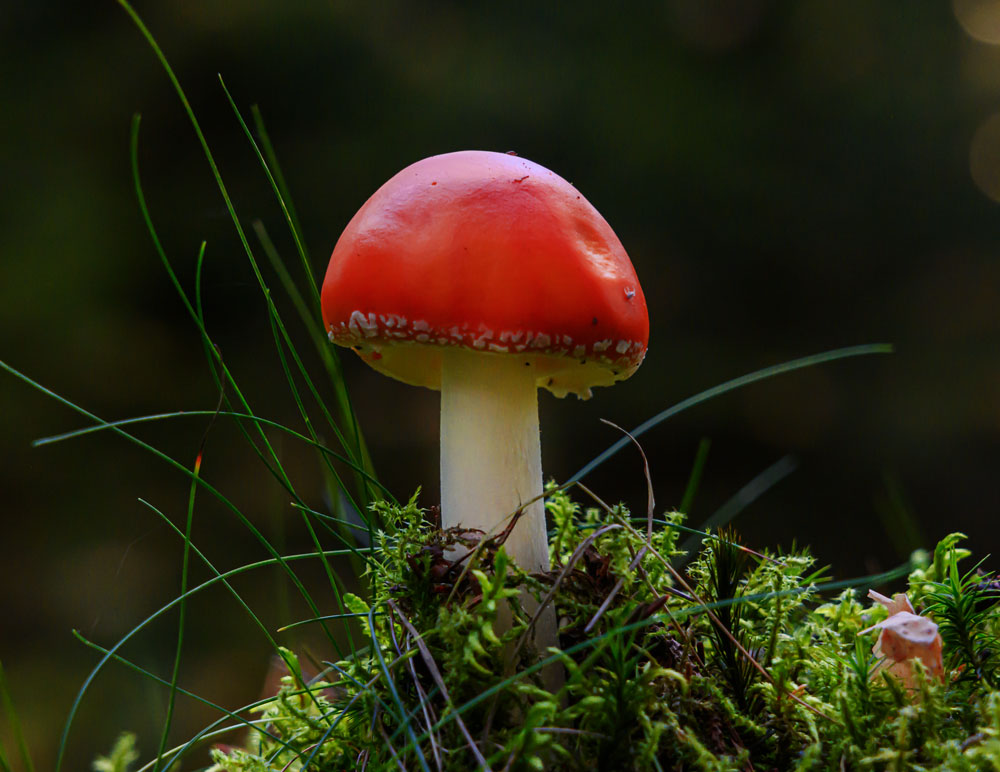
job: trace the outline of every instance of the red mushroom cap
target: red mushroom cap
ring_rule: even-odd
[[[588,397],[590,387],[625,379],[641,364],[648,343],[648,312],[633,266],[615,233],[594,207],[570,183],[540,165],[514,155],[481,151],[464,151],[426,158],[402,170],[376,191],[351,220],[334,249],[322,289],[322,316],[332,342],[354,348],[373,368],[409,383],[439,389],[441,347],[460,346],[486,353],[515,355],[538,368],[538,384],[560,395],[572,392]]]

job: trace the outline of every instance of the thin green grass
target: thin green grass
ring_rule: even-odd
[[[707,438],[702,438],[697,449],[692,469],[678,510],[686,515],[690,515],[706,464],[711,445],[711,441]]]
[[[681,545],[681,549],[689,558],[695,552],[706,534],[712,530],[725,527],[740,513],[774,486],[794,472],[798,464],[792,456],[786,455],[762,471],[743,487],[702,523],[701,534],[693,534]],[[686,512],[682,507],[681,511]]]
[[[24,768],[25,772],[34,772],[34,767],[28,744],[21,725],[6,678],[2,663],[0,663],[0,703],[6,716]],[[2,742],[0,742],[0,770],[7,772],[12,772],[12,766]]]
[[[662,411],[628,432],[634,439],[668,419],[690,408],[734,390],[768,378],[812,366],[852,357],[893,353],[894,347],[890,344],[866,344],[836,349],[804,357],[761,369],[733,379],[698,393]],[[624,438],[617,441],[571,476],[567,482],[575,482],[580,480],[619,452],[632,441],[628,438]]]
[[[904,568],[877,576],[696,605],[681,613],[655,614],[637,622],[614,626],[598,635],[544,658],[458,705],[452,704],[436,721],[405,705],[397,680],[407,676],[402,667],[421,653],[418,645],[398,650],[398,657],[387,660],[377,642],[376,624],[383,612],[372,607],[365,615],[349,611],[343,585],[329,558],[348,556],[360,570],[372,557],[374,548],[358,547],[353,533],[361,529],[369,544],[376,544],[378,524],[369,506],[380,501],[397,502],[377,480],[343,377],[339,359],[323,335],[319,292],[298,217],[258,108],[250,109],[257,139],[220,77],[222,91],[270,184],[295,245],[306,290],[302,292],[261,222],[252,223],[260,246],[314,346],[329,383],[319,386],[294,344],[187,97],[156,40],[127,0],[117,0],[138,28],[165,71],[196,134],[260,290],[290,396],[298,412],[304,432],[262,417],[253,410],[206,328],[201,281],[208,247],[202,242],[196,260],[194,298],[188,296],[163,247],[146,202],[139,171],[139,116],[133,120],[130,147],[134,186],[141,213],[157,255],[194,324],[221,399],[216,410],[178,411],[107,422],[0,360],[0,369],[84,417],[91,425],[34,442],[42,446],[109,430],[182,473],[190,487],[183,528],[149,502],[139,500],[181,538],[183,550],[180,593],[107,648],[76,635],[102,655],[74,698],[60,740],[55,770],[62,769],[70,733],[89,687],[109,662],[119,662],[167,691],[167,709],[155,760],[148,765],[156,772],[173,766],[200,742],[236,728],[260,725],[239,714],[268,705],[266,699],[232,712],[180,687],[188,600],[220,582],[251,619],[259,632],[301,682],[294,655],[283,648],[229,581],[234,576],[265,567],[278,566],[309,606],[312,617],[282,626],[279,633],[307,623],[320,624],[337,655],[352,661],[365,656],[377,665],[377,679],[386,685],[392,703],[380,702],[378,707],[398,725],[385,739],[398,758],[409,757],[423,770],[430,772],[430,762],[422,750],[423,743],[483,703],[556,663],[593,648],[593,660],[637,630],[726,607],[729,602],[751,603],[785,596],[886,581],[906,573]],[[289,494],[315,549],[308,554],[283,555],[222,492],[200,475],[211,423],[218,419],[234,422],[271,476]],[[222,572],[190,538],[198,490],[215,497],[258,541],[271,557]],[[833,350],[749,373],[695,395],[657,414],[629,433],[635,438],[685,409],[757,381],[791,371],[849,357],[891,352],[891,346],[879,344]],[[280,431],[315,450],[330,486],[333,515],[320,512],[298,493],[266,430]],[[131,427],[149,422],[189,418],[210,419],[193,466],[177,461],[129,431]],[[154,621],[177,610],[177,636],[169,677],[160,677],[130,661],[122,653],[123,648]],[[183,745],[167,747],[179,697],[194,699],[219,711],[223,716]],[[320,560],[339,612],[321,615],[318,605],[291,565],[306,559]],[[712,525],[721,525],[790,471],[784,459],[754,480],[716,515]],[[708,442],[702,441],[682,503],[683,510],[691,508],[708,454]],[[632,441],[626,436],[585,465],[567,483],[576,483]],[[28,772],[32,770],[0,669],[0,689]],[[213,576],[195,587],[188,587],[191,556],[203,562]],[[635,520],[704,536],[706,531],[655,518],[651,516]],[[356,703],[352,702],[337,716],[321,714],[329,738]],[[337,636],[325,623],[343,620],[350,652],[341,652]],[[363,520],[363,525],[352,524],[338,508],[341,493]],[[356,647],[348,620],[363,620],[367,646]],[[334,433],[340,450],[327,447],[321,440],[320,424]],[[322,534],[329,534],[347,546],[337,550],[323,548]],[[314,689],[303,684],[300,692],[318,709],[321,703]],[[5,750],[0,746],[0,770],[11,768]],[[327,407],[326,388],[332,396],[333,411]],[[320,750],[317,744],[305,764]]]
[[[240,422],[256,423],[261,426],[277,430],[300,442],[310,446],[322,454],[351,467],[359,474],[364,475],[371,485],[378,488],[381,496],[392,503],[397,503],[391,492],[360,466],[353,466],[353,462],[346,456],[320,442],[298,432],[284,424],[256,415],[236,411],[218,410],[182,410],[109,421],[100,420],[92,425],[37,439],[32,442],[32,447],[39,447],[81,437],[93,433],[116,428],[151,422],[184,418],[200,418],[216,416],[235,419]],[[31,384],[27,377],[8,365],[0,364],[11,374]]]
[[[287,330],[275,305],[207,142],[182,87],[154,38],[138,16],[125,0],[119,2],[132,18],[156,54],[173,85],[196,133],[266,303],[276,345],[290,389],[308,430],[314,441],[318,440],[283,353],[283,344],[288,347],[299,372],[348,455],[357,467],[357,459],[330,415],[295,350]],[[145,222],[158,252],[177,290],[197,324],[206,353],[210,355],[210,366],[218,365],[226,377],[222,382],[212,367],[224,400],[228,403],[227,391],[235,391],[244,412],[253,413],[211,340],[205,328],[200,291],[200,275],[205,251],[203,245],[198,259],[197,309],[193,308],[183,291],[157,236],[142,190],[138,165],[138,143],[139,119],[136,115],[131,135],[131,158],[136,191]],[[282,486],[304,507],[269,440],[259,425],[254,424],[258,430],[258,438],[263,448],[246,436],[261,460]],[[366,468],[367,475],[359,476],[361,503],[353,499],[334,468],[324,455],[329,471],[350,500],[355,509],[365,517],[372,488],[365,479],[374,475]],[[342,588],[331,566],[323,559],[324,569],[337,602],[342,605]],[[337,401],[347,406],[349,415],[346,423],[356,430],[357,424],[349,405],[342,381],[335,381],[334,392],[343,392],[345,398]],[[308,517],[303,511],[303,519],[319,555],[323,555],[321,545]],[[315,602],[298,581],[294,580],[307,603],[318,614]],[[275,183],[274,189],[286,214],[290,211],[282,204],[280,191]],[[258,150],[258,156],[273,183],[273,179],[263,158]],[[294,224],[289,216],[288,220],[299,245],[303,242],[294,232]],[[327,635],[336,650],[340,647],[333,635]],[[360,435],[356,432],[355,448],[361,448]],[[359,452],[360,462],[364,465],[364,455]],[[236,111],[241,125],[246,126]],[[350,635],[347,642],[353,647]]]
[[[264,636],[272,641],[275,651],[281,653],[283,649],[273,638],[268,630],[228,581],[234,577],[262,568],[277,566],[285,567],[294,562],[347,555],[350,550],[324,550],[322,557],[312,552],[288,555],[252,562],[220,573],[199,550],[192,545],[192,549],[213,571],[215,575],[171,600],[140,622],[108,649],[85,680],[72,704],[63,732],[61,747],[65,747],[70,729],[84,697],[90,686],[108,662],[120,656],[118,652],[132,639],[152,623],[185,601],[217,584],[222,583],[248,612],[260,629]],[[164,514],[164,519],[172,525]]]
[[[171,674],[167,710],[163,725],[155,770],[159,769],[167,744],[175,706],[180,671],[187,612],[187,600],[180,602],[178,609],[178,626],[174,660]],[[185,528],[183,536],[183,545],[180,593],[183,597],[187,589],[189,570],[189,561],[191,549],[191,536],[193,524],[195,497],[202,459],[203,446],[199,451],[192,470],[193,476],[190,484]]]
[[[348,432],[347,436],[342,435],[337,424],[328,413],[324,402],[310,385],[319,406],[344,447],[349,447],[364,466],[368,458],[335,350],[327,345],[322,345],[325,337],[316,321],[321,318],[320,294],[314,278],[295,210],[280,171],[276,155],[268,137],[260,111],[252,109],[254,121],[262,140],[263,150],[258,144],[220,75],[219,80],[227,100],[255,153],[271,185],[293,237],[302,266],[310,299],[309,305],[302,299],[297,286],[290,278],[284,264],[269,238],[261,239],[269,260],[282,278],[282,284],[298,310],[299,315],[325,366],[335,387],[334,394],[339,411],[340,422],[346,425]],[[254,228],[266,235],[262,228]],[[300,366],[300,371],[305,375],[305,369]]]

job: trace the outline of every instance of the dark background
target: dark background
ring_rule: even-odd
[[[735,523],[753,547],[809,544],[837,578],[883,570],[950,531],[963,530],[980,556],[996,550],[1000,456],[1000,213],[990,196],[1000,195],[1000,104],[1000,52],[990,44],[988,0],[899,4],[844,0],[781,3],[764,0],[605,3],[311,2],[139,2],[138,7],[189,94],[245,226],[260,217],[291,264],[296,256],[273,196],[215,76],[221,72],[241,110],[259,103],[302,218],[314,272],[320,278],[337,235],[357,208],[388,176],[422,156],[459,149],[514,150],[570,179],[610,221],[631,255],[649,302],[652,330],[648,360],[632,379],[585,402],[541,396],[545,473],[562,481],[618,437],[599,417],[629,428],[683,398],[745,372],[839,346],[890,341],[898,353],[827,364],[756,384],[685,412],[643,437],[661,510],[679,505],[699,440],[711,439],[708,465],[690,517],[700,523],[766,467],[791,453],[798,469],[742,512]],[[151,214],[186,289],[192,290],[197,246],[207,239],[204,291],[209,328],[257,413],[302,429],[275,353],[263,300],[188,120],[165,74],[132,22],[114,2],[58,3],[21,1],[0,10],[0,358],[104,419],[216,406],[217,398],[197,335],[156,255],[138,212],[127,156],[131,115],[141,111],[140,162]],[[189,490],[184,476],[143,450],[107,432],[35,449],[30,441],[88,424],[87,420],[10,375],[0,373],[0,657],[38,768],[50,768],[71,701],[99,655],[72,639],[71,629],[109,646],[177,593],[181,543],[139,497],[182,524]],[[425,505],[437,500],[437,396],[383,378],[345,356],[347,379],[380,476],[401,499],[422,484]],[[192,602],[181,684],[234,708],[258,696],[267,666],[268,646],[225,591],[212,590]],[[165,691],[113,664],[86,695],[69,738],[67,763],[81,769],[124,728],[138,730],[146,756],[155,750]],[[290,551],[309,548],[301,522],[233,427],[222,422],[208,435],[203,472],[267,535]],[[194,539],[222,569],[262,558],[264,553],[229,512],[202,495],[195,511]],[[271,629],[304,616],[276,572],[259,571],[236,584]],[[602,497],[644,509],[643,470],[634,452],[626,452],[589,479]],[[188,418],[136,428],[136,435],[189,466],[206,431],[206,419]],[[169,616],[138,634],[123,654],[162,676],[169,674],[177,617]],[[302,496],[321,508],[321,476],[312,453],[274,435]],[[215,717],[213,712],[182,699],[175,737],[178,741]],[[287,635],[281,642],[331,654],[307,635]],[[304,567],[303,577],[325,603],[321,574]],[[0,720],[0,737],[13,755],[9,725]]]

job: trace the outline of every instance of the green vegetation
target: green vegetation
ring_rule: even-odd
[[[848,582],[826,582],[806,551],[783,554],[756,553],[738,544],[731,532],[713,535],[685,570],[677,570],[682,515],[651,523],[621,508],[581,508],[562,491],[550,490],[547,506],[556,526],[551,550],[554,569],[546,576],[528,576],[507,562],[501,542],[434,529],[412,499],[405,507],[378,505],[391,531],[382,533],[370,569],[372,599],[347,598],[368,645],[306,682],[294,659],[278,695],[253,709],[255,727],[241,748],[212,751],[217,767],[232,772],[284,769],[542,770],[1000,769],[1000,693],[993,687],[992,646],[999,619],[992,577],[975,570],[959,577],[957,563],[969,553],[956,547],[959,533],[942,540],[930,561],[917,555],[909,577],[909,596],[917,611],[931,612],[944,633],[946,665],[943,682],[916,664],[914,689],[879,669],[872,647],[879,631],[858,634],[886,617],[884,607],[860,602],[858,594],[887,575]],[[561,620],[561,651],[535,652],[527,643],[531,619],[522,601],[526,594],[555,604]],[[564,686],[554,695],[543,688],[540,673],[545,666],[564,669]]]
[[[85,417],[89,426],[38,444],[109,430],[177,470],[191,486],[186,510],[174,518],[143,501],[184,543],[180,594],[107,649],[79,637],[102,655],[70,710],[59,749],[58,770],[84,696],[105,665],[114,660],[167,690],[162,735],[145,740],[156,755],[143,769],[163,770],[204,761],[206,745],[216,767],[229,772],[314,769],[495,770],[1000,769],[1000,706],[995,579],[978,568],[960,572],[959,534],[947,537],[930,556],[886,574],[844,582],[827,581],[805,549],[775,555],[750,551],[728,530],[707,534],[686,527],[681,512],[635,517],[623,506],[609,507],[579,484],[572,496],[591,496],[596,506],[583,506],[562,487],[549,489],[551,573],[529,576],[508,560],[500,536],[440,530],[415,497],[402,506],[379,484],[333,350],[319,330],[317,289],[299,222],[258,111],[250,125],[225,93],[271,185],[295,243],[303,292],[260,222],[252,227],[260,246],[252,246],[188,101],[154,38],[125,0],[120,1],[164,66],[199,139],[261,292],[283,375],[302,421],[299,431],[276,423],[251,406],[206,326],[201,279],[207,246],[199,249],[193,292],[178,278],[159,239],[140,184],[138,158],[139,119],[132,126],[132,163],[141,212],[166,271],[192,319],[220,394],[218,408],[108,422],[52,392],[1,361],[0,368]],[[211,704],[221,717],[181,746],[171,748],[171,722],[183,706],[178,697],[211,703],[180,686],[188,598],[217,584],[228,590],[280,658],[285,673],[279,691],[237,711]],[[179,461],[131,433],[134,423],[182,418],[234,423],[291,500],[313,549],[291,555],[275,546],[201,470],[203,443],[193,462]],[[944,680],[916,664],[914,689],[882,669],[872,650],[885,609],[862,601],[864,590],[908,575],[913,607],[938,623],[944,644]],[[264,567],[279,567],[314,616],[288,625],[320,624],[336,657],[308,676],[296,653],[283,646],[231,583],[236,576]],[[223,571],[191,539],[198,499],[207,494],[259,541],[268,558]],[[688,407],[755,381],[835,359],[890,350],[877,345],[840,349],[750,373],[680,402],[631,431],[637,436]],[[164,678],[124,657],[123,647],[147,626],[176,610],[178,622],[171,668]],[[297,487],[274,444],[278,434],[315,450],[327,484],[327,508]],[[299,354],[257,256],[262,251],[318,355],[315,367]],[[541,606],[554,607],[561,622],[560,649],[537,651],[530,632]],[[93,767],[103,772],[124,772],[140,757],[136,739],[127,733]],[[318,594],[295,571],[302,560],[320,560],[327,583]],[[18,752],[30,772],[30,757],[0,671],[0,696],[15,731]],[[630,442],[624,438],[573,476],[573,483]],[[700,451],[683,508],[693,496],[706,454]],[[697,556],[678,546],[686,534],[705,541]],[[363,577],[362,590],[345,580],[347,561]],[[196,586],[188,579],[193,563],[210,576]],[[0,770],[10,770],[12,754],[0,745]],[[544,688],[553,673],[562,684],[555,692]],[[337,614],[320,614],[331,598]]]
[[[94,772],[127,772],[130,765],[138,759],[140,754],[136,747],[137,738],[134,734],[125,732],[121,734],[116,741],[109,755],[97,758],[92,765]]]

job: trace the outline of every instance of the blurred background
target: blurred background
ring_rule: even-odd
[[[186,88],[255,251],[264,260],[250,225],[258,218],[303,281],[280,209],[218,83],[219,72],[242,111],[259,104],[301,218],[314,274],[320,280],[338,234],[359,206],[388,176],[421,157],[458,149],[514,150],[568,178],[605,215],[629,251],[648,300],[652,329],[647,361],[632,379],[585,402],[540,396],[545,474],[562,481],[619,437],[600,417],[629,428],[699,391],[753,370],[840,346],[888,341],[897,353],[836,362],[764,381],[691,409],[643,436],[660,511],[679,505],[700,441],[711,442],[702,483],[689,514],[699,524],[776,461],[795,469],[743,509],[734,524],[753,547],[808,545],[838,579],[886,569],[953,530],[965,531],[979,556],[996,551],[1000,472],[1000,1],[980,0],[895,5],[849,0],[665,0],[627,3],[518,3],[157,0],[136,5]],[[303,429],[273,344],[264,301],[188,119],[161,66],[126,13],[112,0],[81,3],[8,0],[0,12],[0,359],[104,420],[217,405],[199,338],[151,244],[139,212],[129,168],[129,121],[141,111],[140,166],[152,218],[185,289],[192,292],[198,244],[208,241],[202,286],[208,327],[257,414]],[[180,584],[181,542],[140,498],[183,526],[189,487],[183,475],[139,446],[104,432],[36,449],[31,441],[89,424],[87,419],[9,374],[0,372],[0,658],[38,769],[51,767],[71,701],[100,655],[74,639],[72,629],[107,647],[176,595]],[[346,378],[379,475],[400,499],[422,486],[425,506],[437,498],[437,395],[380,377],[345,355]],[[258,697],[268,668],[268,643],[226,591],[216,588],[192,600],[180,684],[232,709]],[[136,730],[147,759],[158,743],[166,691],[120,665],[111,664],[86,693],[68,739],[66,763],[82,769],[124,729]],[[208,433],[202,472],[272,540],[290,553],[310,549],[301,520],[234,426],[221,420]],[[194,540],[221,570],[264,558],[264,551],[230,512],[202,493],[195,509]],[[308,615],[275,570],[242,575],[235,585],[271,630]],[[645,486],[638,454],[628,449],[587,479],[602,497],[644,510]],[[139,438],[190,466],[209,424],[204,417],[137,426]],[[168,615],[140,632],[121,650],[130,660],[169,678],[177,616]],[[314,453],[277,433],[271,436],[303,499],[323,509],[322,476]],[[181,699],[173,739],[186,738],[218,714]],[[282,643],[332,657],[323,640],[298,632],[278,635]],[[301,574],[328,612],[334,607],[317,566],[303,566]],[[310,368],[319,361],[282,301]],[[0,720],[0,738],[12,752],[10,720]],[[196,564],[192,582],[210,575]]]

